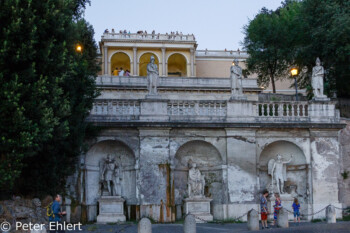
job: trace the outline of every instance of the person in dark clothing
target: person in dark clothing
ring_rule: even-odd
[[[60,206],[61,197],[58,193],[55,197],[55,199],[51,205],[52,215],[49,216],[49,227],[50,233],[54,233],[58,232],[59,233],[63,233],[65,232],[63,228],[62,230],[61,217],[66,214],[66,211],[62,212]]]

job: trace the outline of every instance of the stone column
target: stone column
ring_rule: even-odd
[[[138,75],[137,72],[138,68],[137,57],[137,47],[133,47],[133,76],[137,76]]]
[[[191,57],[190,58],[191,72],[191,77],[194,77],[195,76],[194,67],[194,49],[193,47],[190,51]]]
[[[165,55],[166,50],[165,48],[161,48],[162,52],[162,76],[167,76],[166,72],[167,68],[166,70],[167,67],[166,66],[166,53]]]
[[[104,47],[104,74],[107,75],[108,75],[108,49],[105,45]]]

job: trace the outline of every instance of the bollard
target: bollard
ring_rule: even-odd
[[[278,213],[277,218],[277,226],[283,228],[287,228],[289,227],[288,216],[288,212],[282,208],[281,208]]]
[[[147,218],[143,218],[139,221],[138,226],[138,233],[152,233],[152,226],[151,221]]]
[[[336,223],[336,214],[335,207],[333,205],[329,205],[328,207],[327,205],[326,212],[326,217],[327,223]]]
[[[259,230],[259,216],[257,211],[253,209],[252,209],[248,212],[247,219],[248,230],[254,231]]]
[[[192,215],[187,215],[184,221],[184,233],[196,233],[196,220],[194,216]]]

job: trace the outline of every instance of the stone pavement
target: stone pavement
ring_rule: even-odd
[[[277,228],[273,228],[257,231],[248,231],[247,225],[246,223],[234,224],[215,224],[211,223],[201,224],[197,224],[197,233],[224,233],[239,232],[243,233],[254,232],[268,232],[273,233],[277,232],[300,233],[350,233],[350,222],[339,222],[335,224],[315,223],[306,222],[299,225],[294,223],[290,223],[290,228],[284,229]],[[105,225],[99,225],[95,224],[83,226],[83,231],[70,231],[73,233],[110,233],[137,233],[137,224],[129,224],[125,224],[117,225],[118,224],[112,225],[107,224]],[[183,224],[152,224],[152,233],[183,233]]]

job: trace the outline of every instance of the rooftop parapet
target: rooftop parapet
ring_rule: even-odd
[[[245,51],[235,50],[237,51],[231,50],[196,50],[196,55],[197,59],[200,58],[212,58],[210,57],[217,58],[229,58],[233,59],[234,58],[247,59],[249,56],[247,52]]]
[[[182,41],[187,42],[191,42],[195,43],[195,37],[192,33],[192,35],[188,34],[187,35],[179,34],[163,34],[157,33],[153,34],[137,33],[119,33],[107,32],[109,33],[104,33],[101,38],[102,41],[108,41],[119,40],[126,41],[130,40],[145,41],[173,41],[180,42]]]

